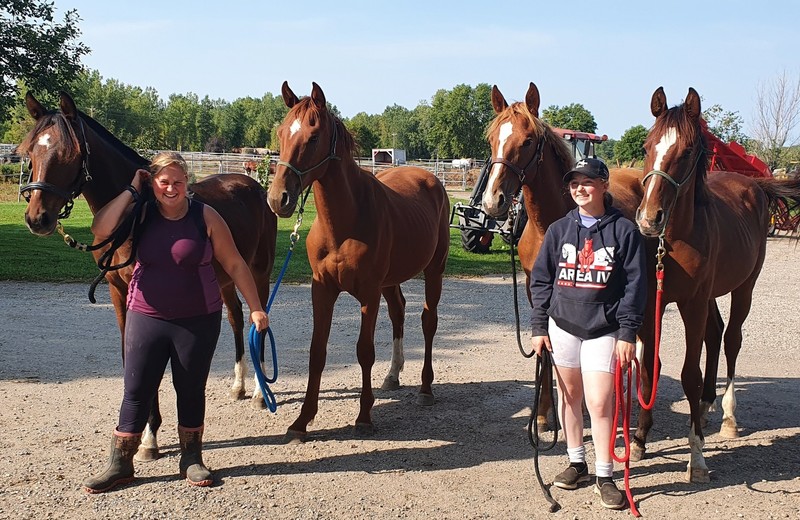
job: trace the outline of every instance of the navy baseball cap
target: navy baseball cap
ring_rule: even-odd
[[[609,181],[609,171],[606,165],[602,160],[595,158],[585,158],[578,161],[572,169],[564,175],[563,180],[565,183],[569,182],[572,176],[577,173],[582,174],[590,178],[597,178],[605,181]]]

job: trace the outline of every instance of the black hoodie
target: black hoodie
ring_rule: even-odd
[[[549,227],[531,274],[530,287],[533,307],[531,320],[533,336],[547,335],[549,315],[561,329],[583,339],[593,339],[619,330],[618,339],[633,343],[643,318],[647,295],[645,253],[642,239],[634,223],[627,219],[616,208],[608,208],[605,214],[589,228],[583,227],[577,207]]]

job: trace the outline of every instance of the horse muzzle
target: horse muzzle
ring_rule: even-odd
[[[637,209],[635,217],[635,221],[641,234],[647,237],[657,237],[662,234],[666,225],[666,220],[664,217],[664,213],[662,210],[658,210],[653,218],[648,218],[641,209]]]

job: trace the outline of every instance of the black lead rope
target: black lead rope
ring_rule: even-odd
[[[554,428],[553,439],[548,443],[543,445],[539,436],[537,418],[542,385],[544,379],[543,375],[545,370],[553,371],[552,355],[546,348],[542,348],[542,355],[536,357],[535,374],[535,386],[534,399],[527,429],[529,441],[534,451],[534,470],[537,481],[544,496],[550,505],[549,511],[552,513],[558,511],[562,506],[553,498],[548,487],[544,484],[539,467],[539,453],[553,449],[557,442],[559,426],[556,415],[557,405],[556,393],[551,391],[552,401],[551,411]],[[516,241],[516,229],[517,222],[516,217],[512,225],[512,234],[510,242],[510,249],[516,330],[517,345],[524,358],[530,358],[535,356],[535,351],[526,352],[522,344],[518,297],[515,254],[514,249]]]

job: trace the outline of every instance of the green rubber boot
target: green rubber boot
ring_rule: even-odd
[[[213,475],[204,464],[202,458],[202,439],[204,427],[188,428],[178,426],[181,455],[179,466],[181,477],[185,477],[188,483],[193,486],[209,486],[213,484]]]
[[[107,467],[102,473],[85,479],[83,483],[86,493],[101,493],[109,490],[118,485],[129,483],[134,479],[133,457],[137,450],[141,441],[141,434],[121,433],[115,430],[112,436],[110,460]]]

